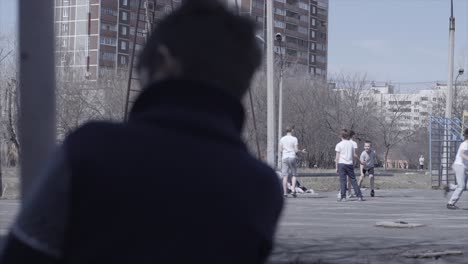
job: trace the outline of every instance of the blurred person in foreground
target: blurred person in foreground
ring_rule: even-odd
[[[139,58],[138,71],[144,89],[135,102],[128,121],[123,123],[91,122],[81,127],[68,136],[45,174],[39,176],[32,193],[25,194],[23,206],[8,235],[0,263],[80,263],[265,263],[272,248],[274,234],[283,203],[281,186],[274,171],[249,153],[241,138],[244,115],[241,99],[249,88],[252,77],[261,60],[261,53],[256,43],[253,24],[245,18],[232,14],[222,5],[214,1],[200,1],[190,0],[160,22],[148,41]],[[173,184],[180,187],[176,195],[172,190]]]

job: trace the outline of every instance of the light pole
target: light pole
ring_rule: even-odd
[[[454,111],[456,116],[458,113],[458,106],[457,89],[457,81],[460,76],[463,75],[464,71],[464,69],[462,68],[460,68],[457,75],[455,79],[454,88],[454,97],[455,107]],[[460,116],[459,114],[460,118],[462,114],[462,111],[460,111]]]
[[[453,99],[453,73],[454,67],[453,63],[454,57],[454,49],[455,27],[455,19],[453,15],[453,0],[451,0],[451,15],[449,19],[449,42],[448,71],[447,92],[446,97],[445,120],[445,130],[443,144],[442,169],[442,182],[448,185],[448,180],[450,157],[450,149],[451,145],[449,140],[451,136],[450,130],[452,130],[450,122],[452,117]]]
[[[273,1],[266,1],[266,30],[267,34],[266,41],[266,64],[267,72],[266,76],[267,86],[267,162],[271,167],[275,167],[275,159],[274,148],[275,144],[274,133],[274,126],[275,121],[274,106],[274,61],[273,59],[274,55],[273,48],[274,44],[273,33],[274,28],[273,25]]]
[[[283,38],[281,33],[277,33],[275,37],[279,47],[280,67],[279,88],[279,93],[278,97],[279,102],[278,119],[278,145],[282,136],[282,129],[283,107],[283,72],[284,60],[283,62],[282,44]],[[280,168],[281,162],[280,158],[281,154],[280,152],[279,145],[278,146],[277,164],[277,168]]]

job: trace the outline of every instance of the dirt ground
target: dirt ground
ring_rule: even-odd
[[[385,171],[382,169],[376,169],[375,184],[376,189],[431,189],[431,181],[429,173],[426,171],[404,170],[391,170]],[[318,176],[304,177],[299,177],[300,183],[307,187],[312,189],[317,192],[322,192],[338,190],[340,185],[338,176],[320,176],[321,173],[333,173],[335,170],[313,170],[303,169],[298,172],[301,173],[312,173]],[[370,188],[369,179],[366,175],[362,185],[363,188]],[[393,176],[378,176],[378,174],[390,174]]]
[[[382,173],[394,175],[392,176],[375,176],[375,181],[376,189],[431,189],[431,183],[430,176],[426,171],[404,170],[391,170],[385,171],[380,168],[375,171],[377,175]],[[305,177],[300,177],[299,180],[302,184],[308,188],[312,188],[316,192],[334,191],[339,189],[339,176],[322,176],[326,174],[334,173],[334,170],[299,169],[299,173],[311,173],[315,176]],[[3,199],[15,199],[19,198],[19,185],[18,170],[15,168],[3,168],[2,181],[3,179],[3,190],[4,192]],[[363,183],[362,188],[369,188],[369,180],[367,176]]]

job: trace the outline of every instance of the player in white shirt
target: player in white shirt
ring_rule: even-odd
[[[465,129],[463,135],[465,139],[460,145],[458,149],[454,163],[452,167],[455,172],[456,179],[457,183],[456,188],[447,204],[447,209],[457,209],[459,208],[455,205],[460,198],[464,190],[468,189],[468,185],[467,178],[465,173],[468,168],[468,129]]]
[[[353,159],[359,159],[355,152],[356,150],[354,144],[350,140],[350,134],[347,129],[342,129],[341,134],[342,141],[337,144],[335,148],[336,154],[336,170],[340,177],[340,195],[339,201],[346,201],[346,197],[347,177],[349,177],[352,185],[354,189],[356,195],[359,201],[364,201],[362,194],[359,187],[355,176]]]
[[[283,188],[284,196],[287,197],[288,193],[288,176],[291,175],[292,177],[291,181],[292,187],[292,193],[293,197],[296,197],[296,190],[295,192],[297,171],[296,153],[299,152],[298,145],[298,141],[296,137],[292,136],[293,129],[288,127],[286,130],[286,135],[281,138],[279,142],[279,148],[280,158],[282,162],[281,165],[281,175],[283,178]],[[305,149],[301,151],[305,152]]]

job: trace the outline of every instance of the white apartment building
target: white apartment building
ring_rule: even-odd
[[[426,126],[430,116],[444,116],[445,110],[445,97],[447,85],[436,83],[432,89],[423,89],[413,93],[395,93],[394,85],[388,84],[378,85],[372,84],[364,90],[360,100],[363,104],[368,103],[376,105],[376,111],[380,111],[386,118],[391,119],[393,115],[398,115],[397,124],[402,130],[411,130],[422,126]],[[465,105],[465,110],[468,110],[468,88],[466,83],[456,85],[456,96],[454,100],[454,109],[453,113],[455,117],[463,109],[462,105]]]

